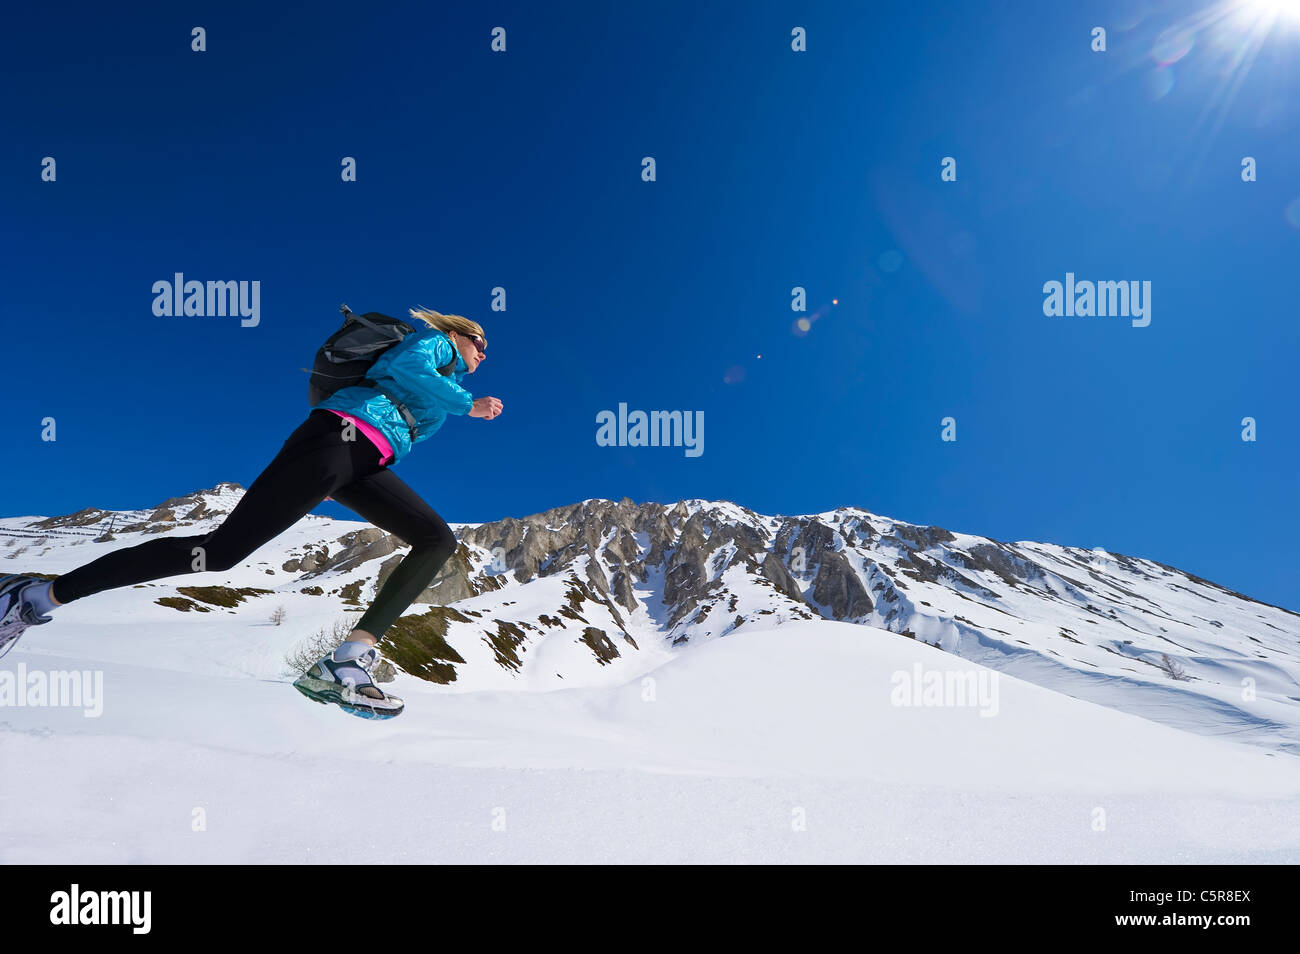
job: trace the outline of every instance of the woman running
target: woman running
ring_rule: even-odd
[[[411,547],[345,641],[295,682],[296,688],[317,701],[335,703],[360,716],[386,718],[401,713],[404,703],[376,687],[371,675],[379,660],[377,641],[431,581],[456,548],[456,541],[445,521],[388,467],[438,430],[449,413],[491,420],[501,413],[504,404],[495,397],[474,397],[459,384],[466,373],[473,374],[485,358],[487,341],[482,326],[466,317],[410,308],[411,317],[425,324],[382,353],[367,370],[363,384],[341,388],[313,408],[220,526],[206,535],[165,537],[115,551],[51,581],[24,575],[0,576],[0,656],[9,650],[27,627],[50,622],[52,609],[98,592],[191,572],[229,570],[287,529],[327,498],[335,499],[371,523],[405,541]]]

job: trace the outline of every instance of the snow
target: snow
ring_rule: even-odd
[[[362,604],[372,596],[377,563],[312,576],[280,569],[285,560],[369,524],[314,517],[301,521],[229,572],[197,574],[104,593],[57,610],[55,622],[30,630],[0,671],[92,671],[103,676],[103,713],[0,703],[0,862],[745,862],[1295,863],[1300,858],[1300,663],[1296,662],[1297,617],[1133,557],[1042,543],[1000,545],[1043,570],[1018,587],[960,562],[988,538],[964,535],[923,553],[998,595],[994,599],[948,575],[943,586],[899,574],[897,543],[832,541],[869,586],[892,574],[900,587],[897,604],[878,599],[869,625],[898,605],[915,640],[877,627],[795,618],[807,610],[748,572],[728,544],[709,557],[708,575],[722,587],[669,631],[662,565],[631,583],[638,607],[617,609],[638,648],[628,645],[607,606],[586,600],[578,620],[547,628],[575,580],[587,581],[587,557],[523,584],[506,572],[503,587],[454,604],[471,622],[451,622],[446,640],[466,661],[445,687],[402,674],[390,689],[407,699],[407,711],[391,723],[368,722],[308,701],[290,687],[284,653],[348,611],[329,591],[363,579]],[[94,543],[106,524],[32,531],[33,516],[0,518],[3,569],[63,573],[103,553],[157,537],[138,532]],[[977,706],[895,706],[895,675],[922,670],[996,678],[996,716]],[[183,613],[153,602],[187,585],[267,588],[233,609]],[[775,533],[782,521],[724,503],[690,499],[687,512]],[[519,671],[499,666],[487,636],[500,619],[526,628]],[[842,533],[865,519],[885,535],[911,525],[848,508],[815,516]],[[621,654],[605,665],[578,639],[587,624],[604,630]],[[230,510],[240,494],[227,486],[200,499]],[[1193,678],[1176,682],[1158,668],[1165,652]],[[175,534],[200,534],[220,523],[219,515],[176,527]],[[117,514],[118,527],[149,518],[153,508]],[[330,844],[328,831],[347,827],[347,846]],[[813,554],[799,581],[811,588]],[[492,554],[469,547],[481,567]],[[286,625],[267,622],[283,605]]]
[[[39,627],[25,637],[5,665],[104,672],[103,716],[89,720],[73,707],[0,709],[0,863],[340,862],[1014,862],[1215,863],[1300,861],[1300,759],[1173,729],[1000,674],[994,717],[972,707],[903,707],[892,704],[895,673],[980,668],[919,642],[867,627],[820,621],[750,629],[665,656],[616,684],[537,691],[457,691],[401,675],[391,689],[405,697],[408,711],[392,722],[369,722],[310,702],[270,672],[270,627],[233,622],[199,651],[152,620],[134,625]],[[202,656],[235,660],[226,666],[196,664]]]

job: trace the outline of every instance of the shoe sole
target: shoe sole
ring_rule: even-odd
[[[368,719],[390,719],[400,714],[404,709],[404,703],[399,702],[397,706],[374,707],[366,704],[357,697],[345,698],[341,689],[337,683],[328,682],[305,675],[295,680],[293,684],[298,691],[308,698],[321,704],[333,704],[352,715]]]
[[[6,616],[13,612],[13,618],[10,622],[0,624],[0,657],[7,655],[16,645],[29,626],[22,617],[20,608],[17,602],[7,608]],[[15,594],[25,585],[38,579],[24,574],[2,574],[0,578],[0,596]]]

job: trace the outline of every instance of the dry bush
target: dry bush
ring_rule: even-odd
[[[289,669],[289,675],[298,676],[310,669],[318,660],[332,652],[343,642],[347,640],[361,615],[357,614],[343,617],[335,622],[332,627],[319,629],[311,636],[297,644],[286,653],[285,662]],[[386,660],[381,660],[380,664],[374,672],[373,677],[376,683],[392,682],[396,674],[395,668]]]

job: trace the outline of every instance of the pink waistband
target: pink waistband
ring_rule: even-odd
[[[381,453],[380,465],[385,465],[393,459],[393,452],[390,444],[379,430],[369,423],[353,415],[329,408],[332,412],[345,419],[352,421],[363,434],[372,441]]]

